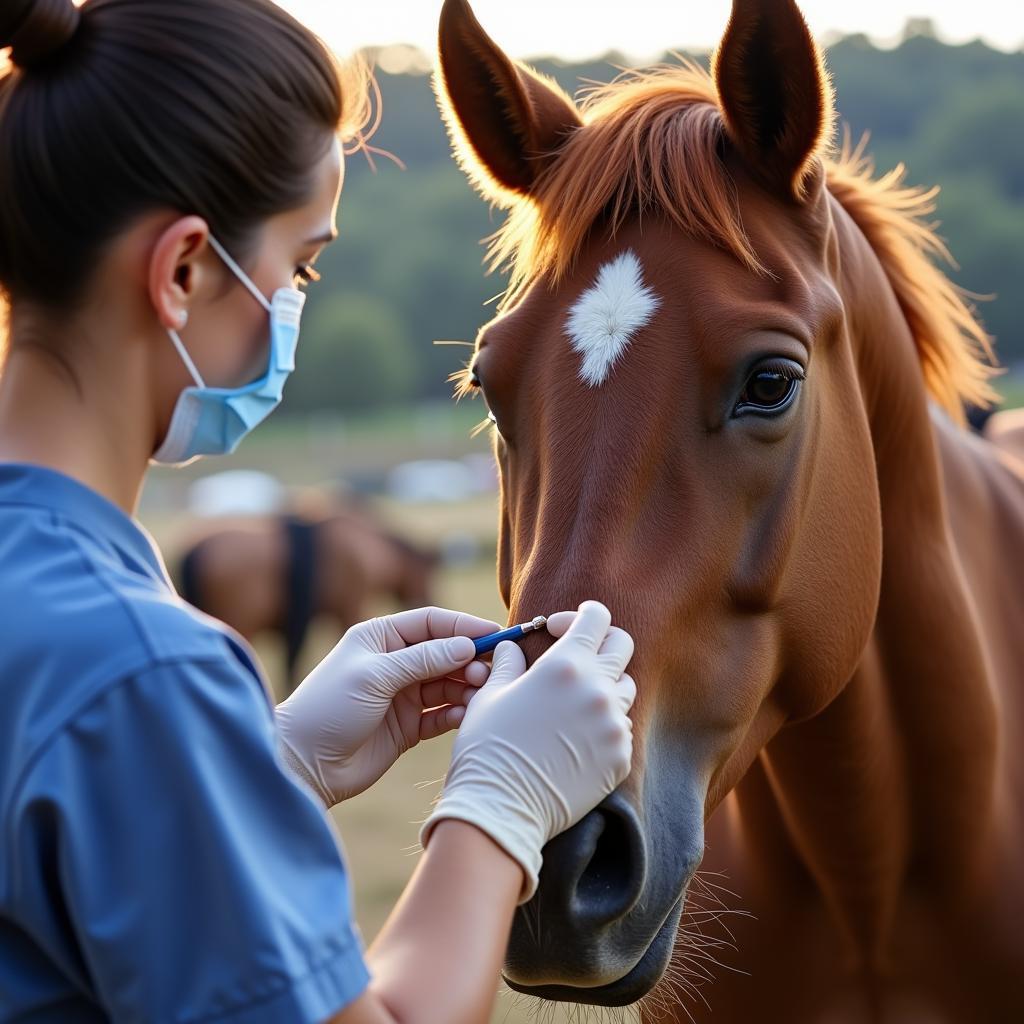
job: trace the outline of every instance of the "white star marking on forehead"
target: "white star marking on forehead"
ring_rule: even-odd
[[[633,336],[648,322],[660,303],[656,295],[643,284],[641,262],[631,250],[627,250],[599,269],[596,284],[583,293],[571,310],[566,329],[573,348],[582,355],[580,375],[584,383],[593,387],[602,384]]]

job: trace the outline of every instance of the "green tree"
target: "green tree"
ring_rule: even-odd
[[[432,346],[433,339],[473,340],[479,327],[494,315],[487,302],[504,288],[500,275],[484,276],[480,241],[497,227],[503,216],[478,198],[454,164],[427,75],[379,73],[384,106],[382,128],[372,142],[406,161],[406,171],[377,155],[375,172],[361,155],[349,156],[339,218],[340,237],[319,262],[324,281],[310,291],[296,378],[289,388],[285,411],[355,408],[451,394],[445,377],[465,360],[468,349]],[[1024,52],[1002,54],[978,42],[951,47],[913,25],[895,49],[878,49],[865,36],[847,36],[829,47],[828,62],[834,78],[839,112],[856,136],[871,132],[869,148],[880,171],[905,162],[908,183],[942,186],[937,213],[941,233],[960,266],[953,279],[972,291],[997,296],[977,306],[1004,363],[1024,358],[1024,290],[1020,286],[1024,246]],[[611,56],[582,65],[539,61],[571,94],[591,80],[609,81],[616,76],[621,59]]]
[[[308,317],[304,316],[294,375],[288,384],[283,409],[289,412],[333,411],[340,412],[365,409],[385,402],[401,403],[413,394],[416,378],[403,322],[386,303],[365,292],[338,291],[310,309]]]
[[[923,162],[947,172],[962,173],[977,169],[981,163],[1003,196],[1024,204],[1024,83],[1008,76],[991,82],[985,88],[964,90],[946,109],[932,112],[923,125],[915,148]]]

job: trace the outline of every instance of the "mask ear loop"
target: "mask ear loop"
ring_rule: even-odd
[[[168,329],[168,333],[178,352],[198,387],[204,388],[205,385],[194,363],[186,349],[177,332],[172,329]]]
[[[242,269],[217,240],[210,234],[208,240],[215,251],[266,310],[271,311],[273,307],[251,281]],[[168,328],[168,333],[178,352],[196,384],[199,388],[204,388],[205,384],[177,331]]]
[[[208,240],[212,248],[267,311],[272,309],[271,304],[253,283],[237,263],[213,236],[209,233]]]

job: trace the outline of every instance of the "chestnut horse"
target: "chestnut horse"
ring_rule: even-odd
[[[550,81],[509,59],[484,32],[464,0],[446,0],[441,18],[438,92],[457,156],[479,190],[510,212],[493,241],[492,257],[512,273],[500,314],[482,330],[462,385],[486,398],[502,480],[498,580],[513,621],[599,597],[636,639],[633,773],[623,786],[546,849],[539,891],[514,922],[504,973],[513,988],[549,999],[610,1006],[640,1001],[640,1018],[732,1022],[1004,1022],[1024,1020],[1024,477],[1022,431],[990,423],[991,442],[964,430],[962,404],[990,402],[988,340],[959,293],[931,260],[945,251],[926,222],[933,194],[902,186],[900,170],[875,181],[860,148],[831,152],[832,92],[817,48],[791,0],[737,0],[709,74],[691,64],[627,75],[577,104]]]

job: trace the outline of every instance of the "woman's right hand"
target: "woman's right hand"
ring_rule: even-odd
[[[536,888],[543,844],[581,819],[628,776],[632,752],[632,724],[627,715],[636,695],[635,682],[624,671],[633,654],[633,640],[627,632],[612,626],[609,609],[595,600],[582,603],[577,612],[561,612],[549,618],[548,630],[560,638],[527,670],[521,649],[509,641],[496,649],[488,682],[472,696],[454,745],[452,759],[442,795],[420,833],[424,847],[438,821],[454,818],[469,822],[485,832],[522,866],[526,878],[519,902],[529,900]]]

